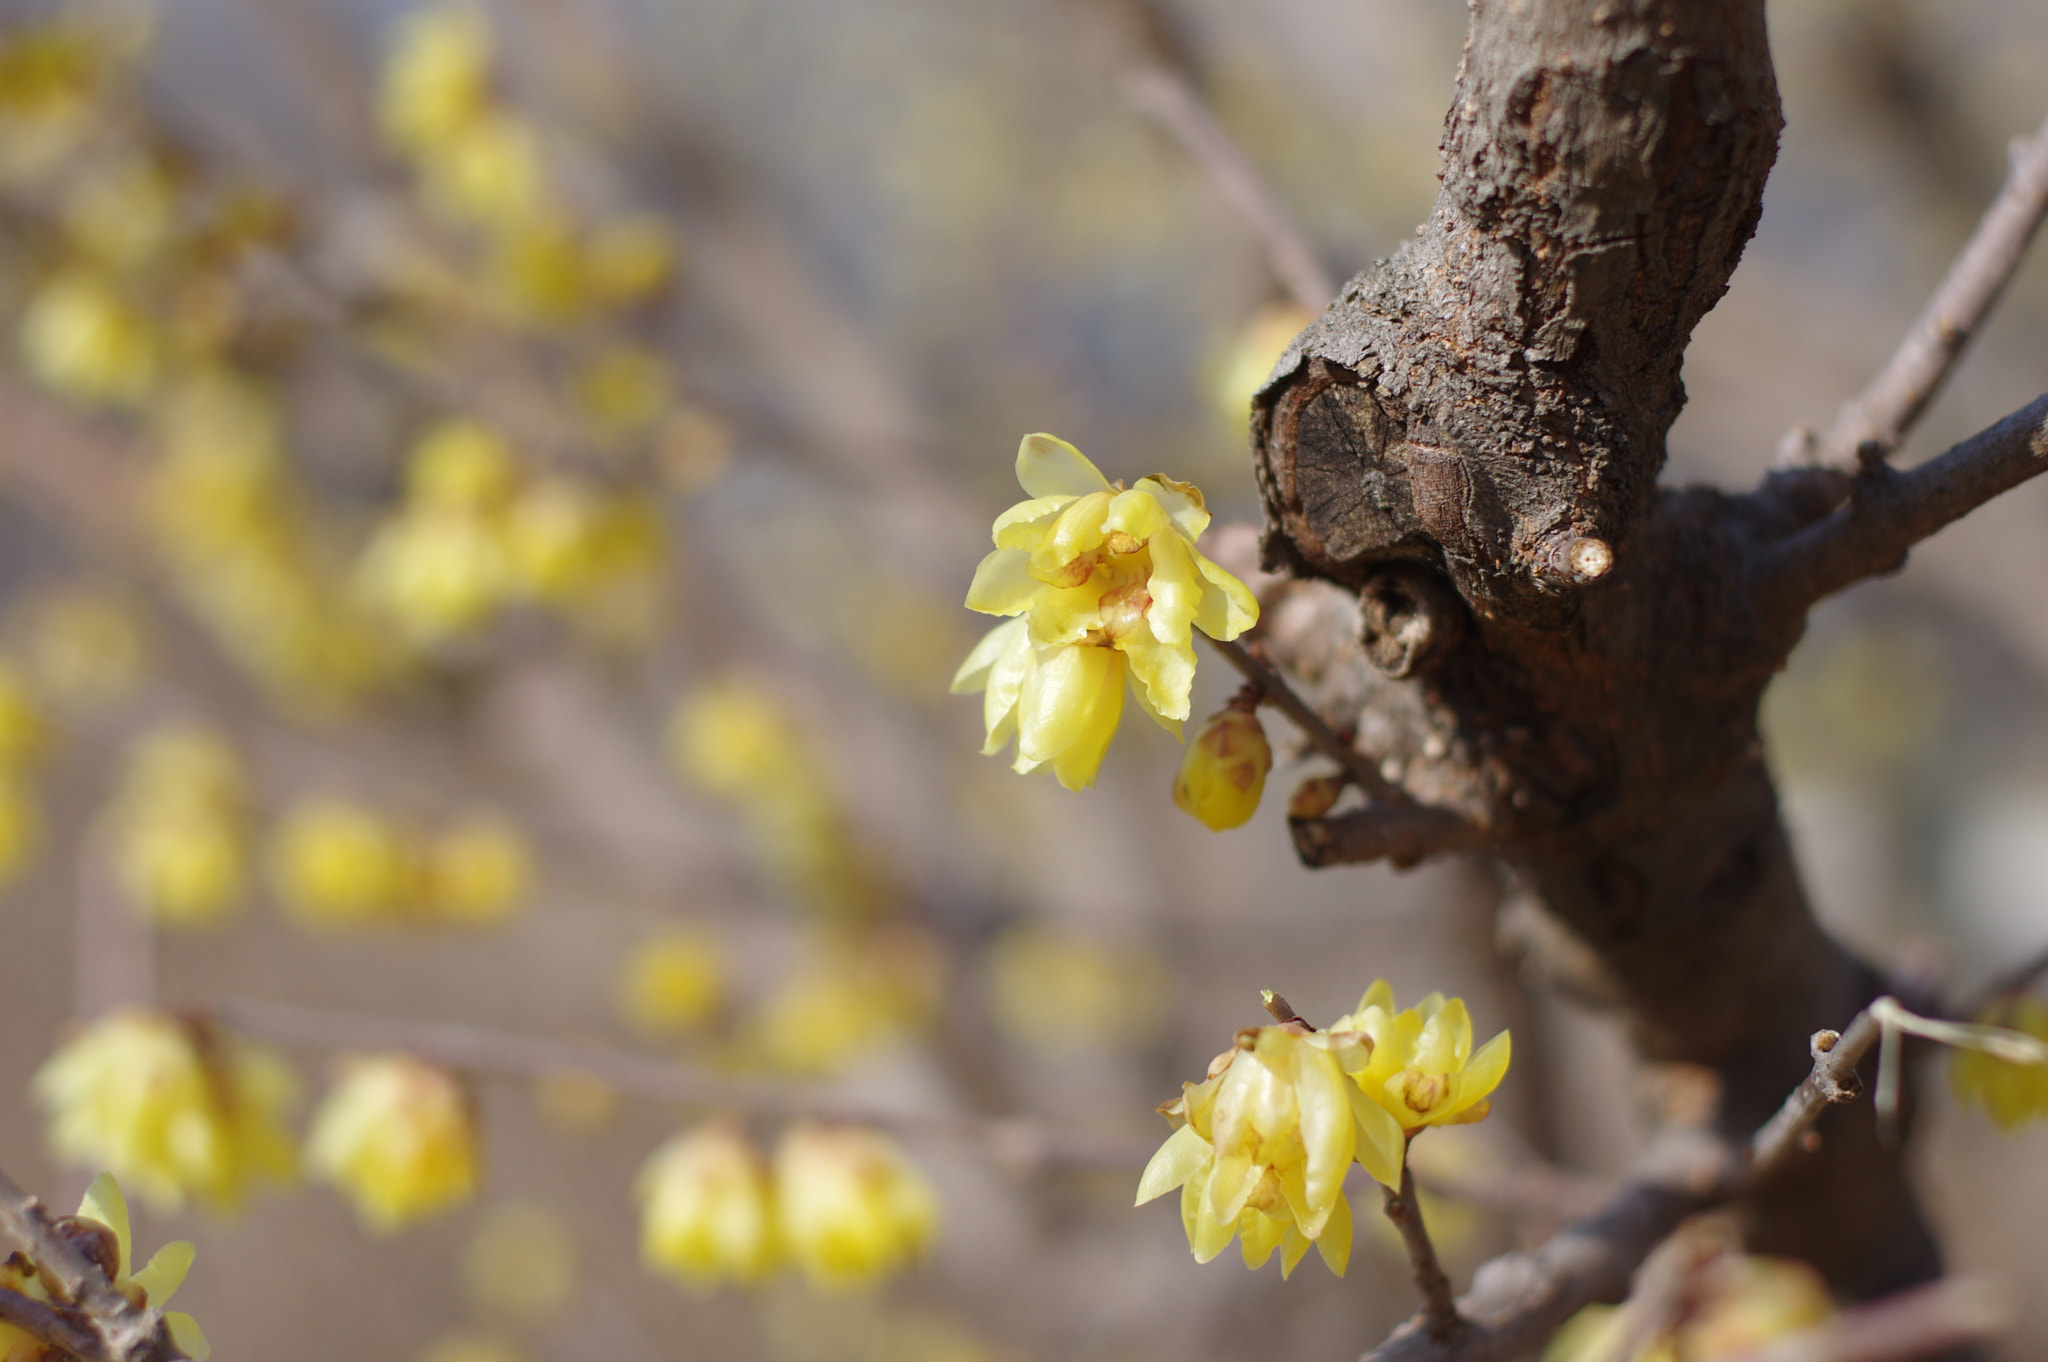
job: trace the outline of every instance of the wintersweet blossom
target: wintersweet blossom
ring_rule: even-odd
[[[1136,1197],[1139,1205],[1180,1187],[1183,1224],[1198,1263],[1210,1261],[1238,1236],[1247,1266],[1257,1268],[1280,1248],[1283,1276],[1291,1273],[1312,1242],[1337,1276],[1345,1271],[1352,1238],[1352,1216],[1342,1185],[1354,1159],[1382,1184],[1399,1186],[1404,1134],[1389,1112],[1368,1099],[1349,1075],[1363,1070],[1372,1058],[1373,1042],[1363,1035],[1338,1031],[1314,1032],[1292,1023],[1241,1030],[1233,1048],[1215,1059],[1204,1082],[1185,1084],[1182,1097],[1160,1109],[1178,1127],[1144,1170]]]
[[[728,1120],[715,1120],[670,1140],[646,1162],[636,1188],[642,1211],[640,1249],[643,1263],[695,1287],[710,1287],[727,1280],[747,1284],[762,1279],[778,1262],[773,1198],[767,1167],[738,1127]]]
[[[2048,1066],[2019,1064],[1975,1048],[1958,1048],[1949,1061],[1950,1086],[1960,1101],[1981,1105],[1997,1126],[2007,1130],[2048,1115]],[[2008,1028],[2048,1042],[2048,1003],[2030,995],[1997,1000],[1974,1020],[1980,1025]]]
[[[1510,1061],[1510,1035],[1503,1030],[1475,1052],[1470,1015],[1462,999],[1431,993],[1415,1008],[1399,1010],[1392,989],[1383,979],[1374,981],[1355,1012],[1333,1023],[1332,1031],[1362,1033],[1372,1040],[1369,1063],[1352,1076],[1364,1094],[1391,1114],[1409,1135],[1427,1125],[1465,1124],[1483,1119],[1490,1111],[1489,1094],[1499,1085]]]
[[[352,1200],[366,1226],[382,1234],[470,1199],[478,1179],[478,1141],[470,1100],[453,1074],[403,1053],[353,1058],[312,1119],[305,1152],[309,1171],[342,1189]]]
[[[777,1230],[784,1250],[814,1286],[838,1289],[888,1277],[923,1255],[938,1231],[939,1205],[931,1185],[891,1139],[877,1131],[856,1127],[829,1127],[802,1122],[783,1133],[774,1164]]]
[[[1017,740],[1016,770],[1025,773],[1049,764],[1064,787],[1077,791],[1091,785],[1120,719],[1126,683],[1142,708],[1176,736],[1187,715],[1195,661],[1191,630],[1231,640],[1258,621],[1258,604],[1247,588],[1195,548],[1210,519],[1198,488],[1158,474],[1131,486],[1111,482],[1075,447],[1047,434],[1032,434],[1021,441],[1017,477],[1030,499],[1009,508],[994,523],[995,550],[981,562],[967,596],[969,609],[1013,619],[991,631],[969,654],[952,682],[955,693],[983,690],[988,755]]]
[[[192,1243],[176,1241],[159,1248],[146,1265],[131,1274],[133,1259],[129,1209],[115,1176],[102,1172],[93,1180],[75,1216],[59,1218],[55,1227],[104,1272],[111,1286],[140,1308],[163,1309],[181,1286],[195,1255]],[[17,1252],[0,1263],[0,1286],[39,1301],[51,1300],[49,1284],[25,1252]],[[33,1334],[0,1322],[0,1362],[54,1362],[60,1355]],[[207,1362],[211,1350],[204,1333],[190,1314],[166,1310],[164,1321],[173,1343],[190,1362]]]

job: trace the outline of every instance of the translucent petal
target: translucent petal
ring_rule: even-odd
[[[984,755],[991,755],[1003,749],[1018,727],[1017,709],[1022,688],[1036,666],[1037,659],[1026,621],[1017,620],[998,627],[990,637],[1007,633],[1000,653],[991,665],[986,682],[984,713],[987,738],[983,751]]]
[[[92,1181],[79,1208],[78,1215],[105,1225],[114,1232],[118,1247],[116,1277],[127,1275],[132,1260],[130,1215],[125,1197],[117,1181],[110,1172],[100,1172]]]
[[[1039,546],[1028,555],[1030,573],[1041,582],[1062,587],[1076,586],[1087,580],[1089,565],[1077,562],[1101,548],[1106,538],[1105,522],[1114,500],[1113,494],[1106,491],[1077,499],[1060,511]]]
[[[965,601],[967,607],[982,613],[1003,616],[1014,616],[1030,608],[1037,593],[1044,590],[1044,585],[1029,574],[1030,556],[1020,550],[999,548],[989,553],[978,566]]]
[[[1313,1241],[1290,1224],[1283,1251],[1282,1262],[1283,1281],[1289,1278],[1294,1268],[1298,1266]]]
[[[1439,1075],[1455,1071],[1470,1052],[1471,1028],[1469,1014],[1461,998],[1452,998],[1429,1013],[1416,1040],[1411,1064],[1428,1074]]]
[[[195,1255],[194,1245],[186,1241],[175,1241],[160,1248],[145,1267],[133,1275],[133,1280],[145,1290],[149,1306],[160,1308],[167,1304],[185,1279]]]
[[[1191,712],[1191,694],[1196,658],[1191,644],[1167,644],[1142,633],[1134,633],[1117,644],[1129,659],[1134,687],[1140,688],[1148,711],[1155,714],[1178,738],[1180,721],[1186,720]]]
[[[1257,599],[1244,583],[1197,551],[1191,549],[1190,553],[1197,571],[1205,584],[1194,625],[1210,637],[1225,641],[1234,639],[1257,623],[1260,612]]]
[[[1392,1113],[1355,1086],[1347,1095],[1358,1125],[1355,1155],[1368,1174],[1384,1186],[1395,1189],[1399,1188],[1407,1141],[1401,1125]]]
[[[1354,1237],[1353,1213],[1348,1198],[1340,1195],[1323,1231],[1315,1240],[1318,1251],[1334,1276],[1342,1278],[1345,1274]]]
[[[1192,484],[1181,482],[1161,473],[1141,478],[1135,487],[1149,491],[1159,501],[1174,523],[1191,541],[1198,539],[1212,521],[1200,490]]]
[[[1182,1191],[1182,1213],[1184,1229],[1188,1236],[1193,1254],[1197,1262],[1206,1263],[1214,1259],[1228,1244],[1233,1234],[1233,1223],[1219,1221],[1213,1212],[1209,1190],[1203,1179],[1195,1178],[1184,1185]]]
[[[1062,589],[1037,583],[1037,594],[1032,602],[1029,617],[1034,637],[1041,646],[1080,643],[1090,631],[1100,627],[1102,586],[1099,581],[1092,580],[1076,587]]]
[[[1010,644],[1013,636],[1028,623],[1021,620],[1010,620],[988,631],[970,652],[957,671],[950,687],[951,694],[963,694],[984,689],[992,668]]]
[[[1152,542],[1152,573],[1146,586],[1153,602],[1146,612],[1154,637],[1162,643],[1186,646],[1191,642],[1191,627],[1200,605],[1203,587],[1194,566],[1192,552],[1178,536],[1161,536]]]
[[[1053,761],[1062,783],[1070,789],[1084,788],[1091,782],[1119,718],[1123,699],[1124,667],[1122,656],[1109,648],[1071,646],[1049,650],[1025,678],[1019,697],[1019,756],[1035,763]]]
[[[1460,1074],[1456,1108],[1462,1110],[1488,1097],[1497,1088],[1509,1066],[1511,1055],[1510,1032],[1503,1031],[1491,1039],[1472,1056]]]
[[[1152,488],[1141,482],[1139,486],[1118,494],[1111,500],[1104,522],[1104,530],[1119,531],[1142,542],[1151,540],[1156,536],[1170,531],[1174,527],[1166,509]]]
[[[191,1362],[210,1362],[210,1345],[203,1331],[194,1318],[185,1312],[166,1312],[165,1322],[172,1340]]]
[[[1330,1055],[1319,1049],[1303,1046],[1297,1090],[1301,1136],[1306,1155],[1305,1190],[1310,1216],[1301,1223],[1304,1233],[1317,1235],[1336,1201],[1341,1200],[1343,1181],[1355,1154],[1357,1124],[1347,1092],[1357,1087],[1345,1078]]]
[[[1241,1242],[1243,1258],[1247,1268],[1255,1270],[1266,1262],[1274,1250],[1289,1238],[1290,1234],[1299,1237],[1290,1220],[1254,1211],[1247,1211],[1241,1219],[1237,1227]]]
[[[1390,984],[1385,979],[1376,979],[1363,996],[1357,1010],[1361,1014],[1368,1009],[1376,1007],[1390,1013],[1397,1010],[1396,999]]]
[[[1214,1158],[1213,1148],[1189,1125],[1184,1125],[1174,1132],[1151,1158],[1142,1175],[1134,1205],[1141,1205],[1183,1185]]]
[[[996,518],[992,533],[993,541],[998,547],[1022,550],[1028,552],[1037,548],[1061,511],[1076,498],[1070,496],[1057,496],[1031,499],[1014,505]]]
[[[1126,649],[1126,656],[1130,663],[1129,677],[1132,696],[1141,709],[1178,741],[1182,739],[1183,722],[1179,719],[1170,718],[1163,714],[1153,702],[1148,686],[1141,678],[1138,661],[1135,655]]]
[[[1061,496],[1084,496],[1094,492],[1110,490],[1110,485],[1093,463],[1073,445],[1050,434],[1034,433],[1025,436],[1020,444],[1016,468],[1018,481],[1025,491],[1034,498]]]

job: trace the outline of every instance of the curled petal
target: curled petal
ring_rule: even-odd
[[[1073,445],[1050,434],[1034,433],[1025,436],[1020,444],[1016,468],[1018,482],[1034,498],[1060,496],[1084,496],[1095,492],[1111,490],[1108,482],[1094,464]]]
[[[962,694],[985,689],[992,669],[1024,622],[1013,620],[993,627],[978,642],[956,672],[950,686],[951,693]]]
[[[1030,556],[1020,550],[999,548],[987,555],[978,566],[965,601],[968,608],[987,614],[1003,616],[1015,616],[1030,608],[1037,593],[1043,590],[1043,584],[1030,574]]]
[[[1036,667],[1036,656],[1026,620],[1015,620],[997,628],[990,636],[1004,635],[1002,650],[990,667],[986,682],[984,714],[987,737],[982,754],[991,755],[1002,750],[1018,729],[1018,708],[1023,688]]]
[[[1140,479],[1136,486],[1147,491],[1158,500],[1173,522],[1190,541],[1198,540],[1211,521],[1203,496],[1197,487],[1162,474],[1156,474]]]
[[[1474,1054],[1460,1073],[1456,1107],[1461,1111],[1484,1100],[1497,1088],[1509,1066],[1511,1055],[1510,1032],[1503,1031],[1491,1039]]]
[[[1193,624],[1205,634],[1222,641],[1232,640],[1257,623],[1261,612],[1257,599],[1243,582],[1197,551],[1190,549],[1194,564],[1205,585]]]
[[[1152,1157],[1142,1175],[1134,1204],[1141,1205],[1183,1185],[1213,1161],[1214,1150],[1190,1125],[1184,1125],[1175,1131]]]
[[[1012,506],[1000,515],[994,523],[992,537],[996,546],[1031,552],[1039,546],[1062,510],[1076,498],[1069,496],[1056,496],[1031,499]]]
[[[172,1340],[191,1362],[210,1362],[210,1344],[201,1328],[192,1316],[184,1312],[172,1311],[165,1314],[165,1323]]]
[[[1346,1091],[1357,1089],[1339,1070],[1334,1059],[1322,1049],[1302,1046],[1297,1094],[1301,1137],[1306,1155],[1304,1194],[1308,1214],[1300,1219],[1303,1232],[1314,1238],[1321,1231],[1335,1204],[1342,1199],[1343,1181],[1355,1153],[1357,1122]]]
[[[1356,1158],[1369,1175],[1384,1186],[1393,1189],[1399,1189],[1407,1142],[1400,1123],[1391,1113],[1354,1084],[1346,1094],[1358,1125]]]
[[[125,1197],[114,1176],[108,1172],[101,1172],[92,1181],[79,1208],[79,1216],[107,1226],[114,1233],[118,1247],[116,1277],[126,1275],[131,1267],[131,1230],[129,1210]]]
[[[1455,1071],[1470,1054],[1472,1030],[1469,1013],[1461,998],[1453,998],[1431,1010],[1418,1009],[1427,1018],[1416,1039],[1411,1064],[1426,1073],[1443,1074]]]
[[[1219,1220],[1213,1210],[1212,1199],[1205,1179],[1195,1178],[1183,1185],[1181,1206],[1184,1230],[1187,1234],[1194,1257],[1198,1263],[1207,1263],[1219,1255],[1228,1244],[1233,1233],[1234,1223]]]
[[[1196,660],[1191,644],[1164,643],[1140,632],[1120,641],[1118,646],[1129,658],[1134,687],[1139,689],[1146,709],[1178,736],[1180,722],[1190,717],[1191,693]]]
[[[1028,555],[1030,574],[1045,584],[1061,587],[1075,587],[1087,581],[1093,567],[1089,557],[1102,547],[1107,536],[1105,525],[1114,495],[1105,491],[1077,499],[1060,511],[1037,548]]]
[[[1105,530],[1121,532],[1140,542],[1146,542],[1174,528],[1167,509],[1147,484],[1142,482],[1136,487],[1117,494],[1111,502],[1104,523]]]
[[[1145,614],[1156,640],[1170,645],[1189,646],[1191,642],[1191,627],[1200,607],[1204,586],[1195,568],[1193,551],[1178,536],[1156,537],[1152,542],[1152,572],[1146,587],[1153,601]]]
[[[1168,717],[1154,701],[1152,685],[1144,670],[1146,663],[1140,656],[1140,650],[1125,647],[1124,651],[1129,662],[1131,693],[1141,709],[1178,741],[1182,739],[1182,718]],[[1155,649],[1164,646],[1151,643],[1148,647]],[[1183,718],[1187,711],[1183,706]]]
[[[186,1241],[177,1241],[165,1245],[154,1254],[147,1265],[133,1275],[133,1281],[146,1292],[147,1303],[153,1307],[160,1308],[168,1303],[185,1279],[195,1255],[194,1245]]]

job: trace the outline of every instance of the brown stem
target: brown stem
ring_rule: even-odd
[[[103,1272],[57,1231],[42,1203],[0,1170],[0,1236],[13,1240],[38,1266],[65,1307],[51,1311],[63,1326],[46,1334],[34,1325],[58,1323],[21,1307],[38,1304],[31,1301],[10,1302],[0,1317],[32,1332],[65,1353],[84,1362],[174,1362],[184,1356],[172,1341],[160,1310],[137,1307],[113,1287]]]
[[[2031,138],[2014,142],[2007,179],[1926,307],[1882,372],[1863,393],[1844,405],[1816,452],[1821,461],[1840,467],[1852,467],[1863,447],[1884,455],[1896,448],[1929,404],[2004,291],[2048,211],[2048,121]]]
[[[1870,1009],[1863,1010],[1852,1021],[1845,1032],[1823,1030],[1814,1034],[1810,1047],[1814,1062],[1812,1071],[1777,1112],[1753,1137],[1749,1146],[1749,1165],[1752,1179],[1764,1177],[1780,1166],[1794,1151],[1803,1147],[1805,1135],[1829,1105],[1852,1101],[1864,1090],[1854,1068],[1881,1035],[1881,1026]]]
[[[1451,1341],[1462,1323],[1451,1283],[1442,1267],[1429,1236],[1417,1198],[1413,1170],[1404,1162],[1400,1189],[1384,1188],[1384,1212],[1400,1233],[1411,1263],[1415,1283],[1423,1297],[1423,1323],[1428,1336],[1439,1343]]]

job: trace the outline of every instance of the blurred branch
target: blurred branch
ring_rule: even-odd
[[[1404,1160],[1400,1189],[1383,1188],[1385,1215],[1399,1232],[1408,1255],[1415,1283],[1424,1300],[1419,1322],[1430,1338],[1439,1342],[1451,1341],[1462,1324],[1450,1280],[1441,1265],[1427,1231],[1417,1196],[1413,1171]]]
[[[85,1362],[172,1362],[185,1356],[172,1342],[161,1311],[134,1305],[60,1232],[40,1202],[0,1170],[0,1233],[16,1242],[34,1262],[56,1301],[44,1304],[12,1292],[0,1292],[0,1319],[26,1330],[62,1352]]]
[[[1821,1326],[1777,1339],[1733,1358],[1729,1362],[1910,1362],[1914,1359],[1949,1355],[1949,1350],[1994,1339],[2012,1330],[2016,1315],[2007,1297],[1987,1282],[1966,1278],[1945,1278],[1874,1301],[1846,1307]]]
[[[1853,468],[1863,447],[1874,446],[1880,458],[1896,448],[1934,397],[2010,281],[2048,210],[2048,121],[2030,139],[2014,141],[2005,183],[1917,321],[1885,368],[1866,390],[1843,407],[1815,452],[1818,461],[1844,468]]]
[[[1766,550],[1759,569],[1765,604],[1799,610],[1861,579],[1898,570],[1910,548],[1989,500],[2048,469],[2048,393],[2027,406],[1927,462],[1901,472],[1875,458],[1867,460],[1855,478],[1847,500],[1829,514]]]
[[[1257,235],[1273,275],[1295,301],[1313,313],[1323,312],[1334,295],[1334,285],[1301,232],[1272,191],[1213,116],[1185,74],[1158,63],[1147,63],[1127,73],[1121,83],[1126,100],[1171,135],[1205,172],[1219,195]]]
[[[587,1075],[634,1096],[691,1107],[739,1110],[766,1116],[856,1122],[985,1142],[993,1158],[1019,1174],[1062,1168],[1139,1169],[1156,1143],[1135,1137],[1068,1132],[1023,1118],[988,1118],[913,1111],[848,1100],[799,1083],[736,1079],[695,1070],[665,1059],[478,1028],[243,999],[227,999],[207,1004],[201,1009],[229,1028],[288,1047],[324,1050],[401,1050],[443,1066],[481,1077],[537,1078],[568,1073]]]

